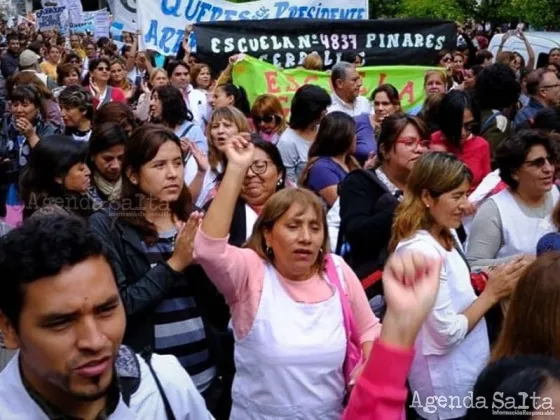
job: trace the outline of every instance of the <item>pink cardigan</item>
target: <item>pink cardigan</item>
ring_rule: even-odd
[[[247,336],[255,319],[259,305],[263,287],[265,263],[253,250],[240,248],[228,244],[228,238],[210,238],[199,230],[195,238],[194,246],[196,259],[201,265],[211,280],[224,296],[230,307],[233,327],[238,339],[242,339]],[[358,279],[348,265],[344,264],[342,270],[347,285],[348,295],[362,343],[375,340],[379,335],[381,326],[371,309],[364,291]],[[332,290],[329,284],[318,274],[305,281],[292,281],[283,277],[278,273],[279,278],[289,296],[297,302],[314,303],[325,300],[332,296]]]
[[[407,394],[405,383],[414,355],[413,349],[399,349],[384,343],[382,340],[376,340],[373,345],[372,351],[363,372],[351,393],[349,403],[342,420],[400,420],[403,415],[403,409],[406,402]]]

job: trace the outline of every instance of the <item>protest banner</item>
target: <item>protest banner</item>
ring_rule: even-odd
[[[61,16],[66,9],[64,6],[58,6],[56,7],[50,7],[38,10],[36,13],[36,24],[38,29],[42,31],[51,30],[61,30]]]
[[[135,33],[138,29],[137,19],[136,0],[110,0],[109,5],[113,15],[114,28],[121,32],[124,31]],[[155,6],[151,7],[159,7],[158,2],[154,2]]]
[[[292,97],[298,88],[306,84],[313,84],[323,87],[331,94],[332,90],[329,72],[310,71],[300,68],[285,70],[247,55],[243,60],[236,63],[233,69],[233,83],[245,89],[251,105],[258,96],[265,93],[276,95],[283,105],[285,113],[289,114]],[[420,110],[425,99],[425,94],[423,86],[424,76],[427,70],[432,70],[434,67],[412,66],[378,66],[358,68],[363,82],[361,94],[369,98],[373,90],[381,84],[388,83],[393,85],[399,92],[404,112],[416,113]]]
[[[313,20],[327,17],[331,19],[353,19],[362,20],[368,18],[368,0],[346,0],[342,7],[339,0],[259,0],[246,3],[234,3],[223,0],[143,0],[136,3],[138,24],[142,34],[143,48],[156,50],[165,55],[175,54],[178,50],[184,36],[185,26],[189,23],[226,21],[243,21],[242,25],[238,23],[235,27],[242,28],[246,22],[253,20],[294,18],[298,17],[306,19],[305,25]],[[300,26],[298,30],[302,30],[304,26]]]
[[[385,65],[435,65],[438,60],[438,52],[442,49],[453,49],[456,45],[456,30],[455,23],[449,20],[415,19],[388,19],[361,21],[346,20],[342,21],[323,20],[303,21],[298,19],[237,22],[224,22],[202,23],[195,26],[197,46],[197,58],[215,68],[224,68],[229,56],[238,53],[246,53],[264,60],[283,68],[292,68],[302,64],[306,56],[312,52],[317,52],[323,59],[326,69],[339,61],[343,52],[355,52],[361,55],[364,60],[364,65],[372,66]]]

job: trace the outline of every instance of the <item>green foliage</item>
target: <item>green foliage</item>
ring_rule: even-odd
[[[467,17],[459,5],[457,0],[402,0],[401,8],[399,16],[448,19],[453,20],[463,20]]]

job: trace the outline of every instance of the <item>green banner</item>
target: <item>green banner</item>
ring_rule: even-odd
[[[273,65],[249,56],[235,64],[233,71],[233,84],[244,87],[251,105],[259,95],[267,93],[276,95],[284,106],[287,115],[288,115],[292,97],[298,88],[306,84],[312,83],[325,88],[328,92],[332,92],[329,72],[311,71],[301,68],[283,70]],[[363,67],[358,70],[363,79],[362,94],[368,98],[376,87],[385,83],[392,84],[399,92],[403,109],[407,112],[418,112],[421,108],[425,98],[425,93],[423,88],[424,76],[426,71],[435,69],[431,67],[410,66],[380,66],[376,67]]]

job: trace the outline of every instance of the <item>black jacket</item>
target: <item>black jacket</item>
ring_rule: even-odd
[[[177,273],[166,264],[158,264],[152,268],[143,249],[140,234],[129,224],[116,216],[112,210],[105,208],[95,213],[88,219],[94,234],[104,243],[127,315],[127,326],[123,343],[129,345],[137,352],[154,347],[154,309],[169,293],[176,282],[187,279],[189,286],[192,290],[194,299],[199,309],[205,305],[203,301],[205,292],[199,280],[203,272],[199,266],[192,266],[182,273]],[[214,333],[206,321],[205,327],[209,350],[215,362],[218,362],[219,345]]]
[[[19,161],[20,147],[17,141],[18,133],[11,122],[11,117],[9,116],[2,119],[0,123],[0,161],[3,161],[0,165],[0,218],[6,215],[6,201],[9,184],[18,183],[21,169]],[[58,133],[59,129],[49,122],[39,120],[36,125],[36,133],[40,139]]]
[[[378,269],[382,268],[387,258],[394,212],[398,204],[398,199],[388,191],[384,184],[378,179],[373,170],[357,169],[348,174],[339,186],[341,229],[344,238],[350,246],[350,256],[348,262],[359,278],[363,279]]]
[[[19,55],[14,55],[11,51],[7,51],[5,55],[1,58],[0,69],[5,80],[7,79],[19,70]]]

